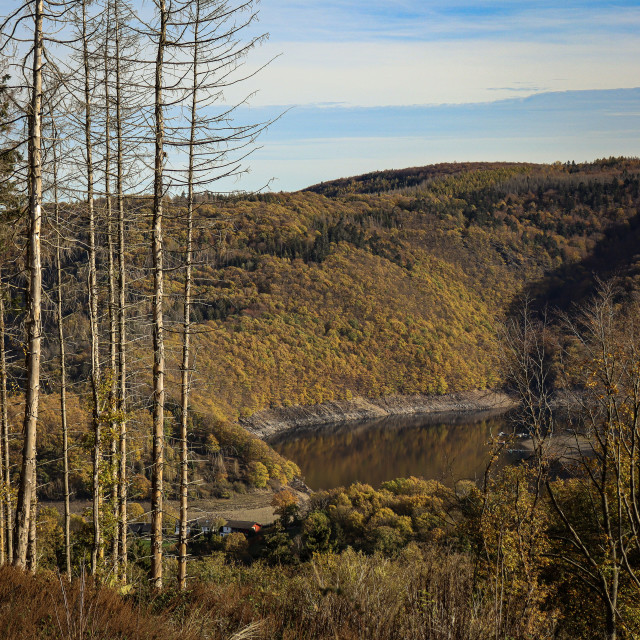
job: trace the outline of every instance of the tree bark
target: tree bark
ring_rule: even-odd
[[[32,492],[31,517],[29,526],[28,539],[27,568],[31,573],[35,574],[37,567],[37,490]],[[37,481],[37,472],[36,474],[36,483]]]
[[[0,566],[11,561],[8,549],[8,544],[11,537],[10,508],[9,466],[5,464],[5,447],[8,454],[8,433],[5,440],[6,393],[2,393],[0,398],[2,421],[0,436],[0,485],[2,492],[0,507]],[[4,343],[5,336],[4,315],[4,301],[3,296],[4,292],[1,281],[1,270],[0,273],[0,357],[2,361],[0,365],[0,384],[6,390],[5,378]]]
[[[9,440],[8,403],[5,338],[4,289],[0,289],[0,401],[2,405],[1,410],[1,422],[2,432],[0,436],[3,442],[3,458],[0,463],[3,467],[5,486],[4,509],[6,532],[6,559],[8,563],[13,563],[13,520],[11,494],[11,474]]]
[[[94,199],[94,173],[92,147],[92,124],[90,74],[90,60],[88,48],[87,16],[86,11],[88,0],[82,0],[82,44],[84,75],[84,116],[87,193],[89,235],[89,309],[91,344],[91,381],[94,443],[92,460],[93,464],[92,484],[93,488],[93,543],[91,561],[91,571],[93,575],[97,574],[99,563],[103,555],[103,544],[100,517],[102,502],[102,489],[100,479],[100,470],[102,458],[100,411],[100,370],[98,320],[98,298],[96,260],[96,237]]]
[[[160,22],[155,70],[155,165],[152,238],[153,248],[154,291],[153,298],[153,345],[154,353],[153,376],[153,447],[151,513],[152,524],[151,539],[151,579],[153,588],[162,589],[162,554],[163,488],[164,442],[164,404],[165,400],[164,377],[165,363],[163,313],[163,208],[164,130],[163,77],[163,68],[168,16],[165,0],[159,0]]]
[[[118,13],[119,3],[115,1],[115,23],[116,95],[115,100],[116,118],[117,154],[116,164],[117,168],[118,231],[118,262],[119,286],[118,323],[119,405],[120,418],[119,447],[118,500],[119,556],[118,563],[121,581],[126,583],[127,555],[127,484],[126,461],[127,450],[126,393],[126,288],[125,253],[125,223],[123,169],[122,101],[120,47],[120,18]]]
[[[64,542],[65,570],[68,578],[71,579],[71,550],[70,527],[70,500],[69,477],[69,460],[68,456],[69,450],[66,393],[66,348],[63,323],[62,288],[62,265],[61,256],[58,187],[57,172],[57,154],[54,147],[54,204],[56,227],[58,233],[56,247],[57,295],[57,323],[60,358],[60,402],[63,444],[63,475],[64,497]]]
[[[29,215],[28,282],[26,328],[26,379],[25,410],[23,426],[24,438],[20,483],[18,493],[14,534],[14,565],[21,568],[27,568],[28,537],[32,516],[32,502],[35,496],[36,456],[36,446],[40,383],[41,336],[41,310],[42,276],[40,239],[42,218],[42,173],[41,158],[43,30],[43,0],[34,0],[34,21],[33,69],[29,118],[29,184],[28,197]]]
[[[186,590],[187,564],[188,485],[188,428],[190,385],[190,348],[192,268],[193,234],[194,178],[194,170],[198,82],[199,47],[198,42],[200,19],[200,1],[196,0],[196,14],[195,18],[192,69],[193,78],[192,89],[188,176],[187,234],[185,254],[184,307],[182,375],[181,388],[182,395],[181,402],[181,469],[180,492],[179,569],[178,581],[180,590]]]
[[[109,387],[108,396],[110,423],[110,430],[109,437],[111,446],[110,457],[110,477],[112,490],[111,505],[116,523],[119,511],[118,458],[118,421],[116,417],[117,373],[117,352],[118,342],[117,338],[116,295],[113,231],[113,219],[111,185],[111,118],[109,84],[109,67],[108,50],[109,30],[105,36],[104,52],[105,132],[105,191],[108,253],[108,299],[110,363]],[[119,548],[119,527],[115,525],[113,529],[113,534],[111,540],[111,559],[114,575],[118,576]],[[107,11],[107,30],[110,15]]]
[[[4,462],[0,463],[0,490],[2,493],[0,503],[0,565],[4,565],[6,562],[6,542],[8,531],[6,513],[6,496],[8,493],[8,484],[5,480]],[[0,461],[4,461],[4,440],[0,437]],[[0,339],[4,341],[4,333],[0,333]]]

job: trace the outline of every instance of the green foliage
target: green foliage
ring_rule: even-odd
[[[224,540],[224,547],[226,552],[237,558],[242,558],[247,554],[248,548],[248,543],[244,533],[234,532],[227,535]]]
[[[269,474],[266,466],[259,461],[249,463],[248,481],[254,486],[258,488],[265,488],[269,478]]]
[[[311,499],[311,522],[304,521],[302,529],[304,536],[310,538],[312,551],[315,542],[325,544],[326,528],[330,522],[331,544],[342,548],[346,546],[393,555],[412,540],[435,541],[453,532],[454,514],[457,509],[455,493],[437,482],[413,478],[385,483],[379,492],[368,485],[358,484],[314,494]]]
[[[299,506],[298,508],[299,499],[290,489],[286,488],[274,494],[271,505],[274,507],[274,513],[279,516],[280,522],[284,528],[288,527],[291,524],[298,514]]]
[[[282,524],[278,522],[269,533],[265,534],[264,545],[265,549],[264,556],[269,562],[275,564],[290,563],[295,560],[295,556],[292,552],[292,540],[286,532]]]
[[[312,554],[316,552],[324,553],[331,549],[331,522],[328,516],[322,511],[312,511],[305,519],[302,528],[303,541],[307,551]]]

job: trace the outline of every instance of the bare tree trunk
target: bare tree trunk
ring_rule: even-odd
[[[23,423],[24,435],[21,476],[18,494],[14,535],[15,556],[14,563],[17,567],[25,568],[27,564],[28,535],[32,517],[32,504],[36,489],[36,443],[40,385],[42,276],[40,239],[42,218],[42,174],[41,157],[43,29],[43,0],[35,0],[33,7],[34,13],[34,30],[32,91],[29,118],[29,215],[28,284],[26,325],[27,333],[25,414]]]
[[[605,628],[605,640],[617,640],[617,616],[615,608],[609,601],[606,605]]]
[[[192,181],[189,185],[189,196],[187,228],[186,265],[184,296],[184,318],[182,376],[182,393],[181,438],[181,467],[180,490],[180,529],[179,552],[179,586],[182,590],[186,589],[187,537],[188,503],[188,428],[190,381],[190,324],[192,274],[191,276],[193,220],[193,204]]]
[[[0,565],[4,565],[6,562],[6,541],[8,534],[6,511],[6,494],[8,494],[8,484],[5,480],[5,472],[4,463],[0,462],[0,490],[2,493],[0,501]],[[0,437],[0,461],[4,461],[4,440]],[[0,340],[4,340],[4,331],[0,335]],[[2,295],[1,288],[0,289],[0,296]]]
[[[123,173],[122,103],[121,87],[120,46],[120,28],[118,10],[118,1],[115,6],[116,109],[117,162],[118,235],[118,271],[119,275],[118,336],[119,388],[119,409],[120,415],[118,493],[119,563],[121,581],[126,582],[127,556],[127,482],[126,465],[127,443],[126,400],[126,280],[125,263],[125,223]]]
[[[100,412],[100,370],[98,320],[98,299],[96,261],[96,238],[94,200],[94,174],[92,152],[92,132],[90,76],[90,63],[88,47],[87,17],[86,12],[87,0],[82,0],[82,36],[84,79],[85,148],[86,158],[87,199],[89,230],[89,308],[91,343],[91,378],[94,444],[93,449],[93,472],[92,476],[93,492],[93,544],[91,562],[91,573],[96,576],[99,562],[103,556],[103,544],[100,517],[100,512],[102,505],[102,489],[100,481],[100,470],[102,458]]]
[[[5,491],[4,506],[6,533],[6,556],[8,564],[13,562],[13,539],[12,535],[13,523],[11,492],[11,478],[9,436],[8,407],[7,380],[6,362],[5,335],[4,290],[0,288],[0,387],[1,417],[2,432],[0,436],[3,443],[3,458],[0,462],[4,470]]]
[[[57,313],[58,337],[60,356],[60,400],[63,446],[63,474],[64,496],[64,534],[65,568],[67,576],[71,580],[71,551],[70,528],[70,500],[69,477],[69,451],[66,393],[66,348],[63,324],[62,299],[62,274],[60,236],[59,209],[57,170],[57,154],[54,142],[54,200],[55,218],[57,231],[56,256],[57,286]]]
[[[163,313],[163,205],[164,133],[163,68],[168,16],[165,0],[159,0],[158,5],[160,12],[160,27],[155,68],[155,162],[153,220],[153,266],[154,276],[153,315],[153,342],[154,354],[153,377],[154,394],[153,413],[153,448],[151,514],[152,521],[151,542],[151,578],[154,588],[162,589],[162,541],[163,495],[164,435],[164,404],[165,400],[164,377],[165,363]]]
[[[198,37],[200,10],[200,1],[196,1],[196,18],[194,27],[193,74],[189,153],[188,186],[187,236],[185,256],[184,307],[182,372],[181,388],[182,392],[181,433],[180,520],[179,537],[179,588],[185,591],[187,572],[187,533],[188,511],[188,426],[190,383],[190,350],[192,266],[194,177],[194,164],[196,121],[198,86],[198,66],[199,56]]]
[[[111,369],[109,399],[111,419],[110,428],[111,451],[110,460],[110,469],[112,489],[111,505],[116,523],[119,510],[119,491],[118,474],[119,470],[118,457],[118,450],[119,438],[116,401],[117,386],[117,349],[118,345],[117,334],[117,322],[115,304],[115,281],[112,233],[111,208],[109,203],[108,210],[109,221],[108,225],[109,243],[109,308]],[[111,544],[112,563],[115,576],[118,572],[119,527],[114,526]]]
[[[618,600],[619,578],[620,570],[615,566],[610,579],[610,585],[607,585],[603,580],[604,592],[606,595],[605,608],[606,612],[605,623],[605,634],[606,640],[617,640],[617,634]]]
[[[31,515],[28,536],[27,569],[32,573],[35,573],[37,569],[37,491],[32,491]]]
[[[4,420],[6,413],[5,407],[6,403],[6,393],[0,395],[2,422],[2,429],[0,435],[0,486],[3,493],[0,505],[0,566],[11,561],[8,549],[8,544],[11,537],[10,516],[9,517],[10,510],[9,469],[5,462],[5,447],[8,454],[8,433],[6,440],[4,436],[5,430],[5,424]],[[5,379],[4,344],[5,335],[4,316],[4,303],[3,296],[4,292],[1,283],[1,270],[0,272],[0,332],[1,354],[2,364],[0,364],[0,384],[6,389]]]
[[[118,485],[118,422],[116,418],[117,370],[117,328],[115,290],[115,277],[113,231],[111,185],[111,119],[109,85],[109,73],[108,46],[109,32],[107,32],[104,48],[105,133],[105,192],[107,227],[108,261],[109,334],[110,356],[109,396],[110,433],[109,436],[111,445],[110,460],[110,470],[112,491],[111,504],[114,514],[114,520],[116,524],[119,510]],[[113,529],[113,533],[111,541],[111,556],[114,575],[118,575],[119,526],[115,525]],[[109,19],[109,13],[107,13],[107,24]]]

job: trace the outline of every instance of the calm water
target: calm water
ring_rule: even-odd
[[[512,431],[505,414],[485,413],[410,417],[399,416],[361,422],[326,425],[312,429],[288,431],[273,437],[269,442],[280,453],[298,464],[308,485],[315,490],[347,485],[357,481],[379,486],[381,482],[399,477],[420,476],[429,479],[436,479],[451,485],[457,480],[482,478],[489,456],[488,442],[491,435]],[[502,464],[513,462],[526,456],[525,452],[510,452],[505,455]]]

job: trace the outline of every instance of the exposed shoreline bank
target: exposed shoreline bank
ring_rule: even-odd
[[[507,410],[517,406],[516,399],[502,392],[489,390],[472,390],[436,396],[423,394],[406,396],[394,395],[375,399],[355,398],[351,400],[335,401],[309,406],[294,406],[263,410],[239,421],[243,427],[263,439],[288,430],[306,427],[314,427],[329,424],[379,418],[397,415],[424,415],[444,413],[467,413],[497,410]]]

